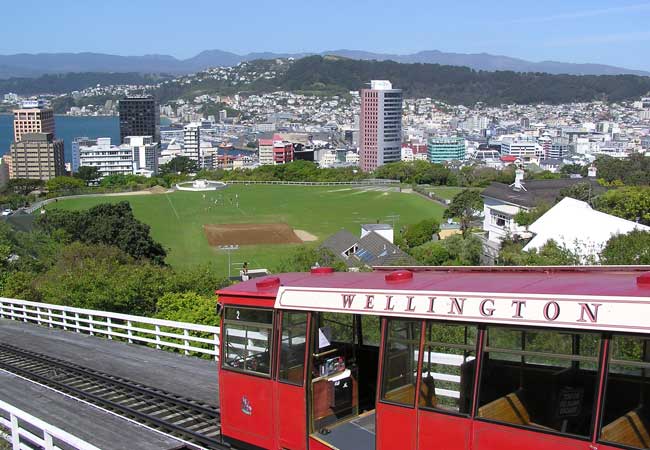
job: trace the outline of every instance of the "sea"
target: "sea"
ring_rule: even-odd
[[[71,144],[73,139],[77,137],[87,137],[91,138],[106,137],[110,137],[115,144],[119,144],[119,118],[115,116],[110,117],[108,116],[100,117],[90,116],[86,117],[64,116],[55,116],[55,134],[58,139],[63,139],[65,148],[65,162],[71,162]],[[0,115],[0,156],[9,152],[10,146],[13,141],[13,115]]]

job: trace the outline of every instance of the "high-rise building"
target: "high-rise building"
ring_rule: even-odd
[[[72,158],[71,165],[71,169],[72,173],[77,173],[79,169],[80,165],[80,147],[83,146],[88,147],[94,145],[96,145],[97,141],[96,139],[91,139],[87,137],[77,137],[72,140],[71,147],[71,154]]]
[[[184,143],[183,156],[187,156],[198,164],[200,164],[200,129],[201,131],[200,123],[196,122],[193,122],[183,127],[183,131]]]
[[[552,140],[552,144],[550,150],[547,155],[547,156],[551,158],[558,159],[565,157],[570,153],[571,145],[569,142],[568,138],[557,137]]]
[[[133,157],[133,167],[134,173],[139,173],[150,172],[155,175],[158,171],[159,147],[157,143],[153,142],[153,138],[150,136],[129,136],[125,138],[125,145],[131,146]]]
[[[360,166],[363,171],[369,172],[384,164],[392,162],[399,162],[401,157],[402,117],[402,90],[392,88],[391,82],[384,80],[371,80],[370,89],[362,89],[360,93],[361,100],[360,121],[360,144],[359,148]]]
[[[42,101],[27,101],[22,103],[22,108],[13,111],[14,117],[14,142],[20,142],[24,133],[48,133],[55,134],[54,110],[50,108],[45,108]]]
[[[13,178],[37,179],[46,180],[59,176],[65,175],[64,151],[64,145],[62,140],[55,140],[53,133],[23,133],[20,140],[11,144],[11,155],[13,162]]]
[[[126,136],[152,136],[154,142],[160,142],[160,113],[157,102],[153,96],[143,96],[139,97],[127,97],[119,101],[120,135],[120,143],[124,143]]]
[[[456,160],[464,160],[466,157],[466,146],[465,139],[460,137],[436,137],[429,140],[428,145],[428,160],[433,163],[439,163]]]
[[[125,144],[118,146],[111,145],[111,138],[98,138],[93,146],[80,146],[80,166],[88,166],[97,168],[101,178],[111,175],[120,174],[127,175],[133,173],[133,152],[131,147]]]
[[[2,160],[4,165],[6,165],[6,166],[9,176],[10,179],[14,178],[13,173],[13,159],[11,155],[11,153],[9,153],[2,156]]]
[[[2,189],[8,182],[10,178],[9,175],[9,170],[8,166],[5,161],[4,158],[0,158],[0,189]]]

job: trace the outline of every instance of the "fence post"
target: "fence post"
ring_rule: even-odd
[[[218,333],[214,333],[215,347],[214,346],[215,352],[215,361],[218,361],[219,359],[219,353],[220,349],[219,344],[219,335]]]
[[[67,315],[65,310],[62,310],[63,320],[63,326],[64,330],[68,331],[67,324]]]
[[[36,307],[37,315],[37,324],[40,325],[41,325],[41,310],[39,306]]]
[[[184,353],[185,355],[189,355],[189,349],[188,351],[189,345],[189,340],[186,338],[189,337],[189,331],[186,329],[185,328],[183,333],[185,338],[184,340],[184,344],[185,348]]]
[[[48,313],[49,327],[51,328],[53,327],[53,323],[52,312],[51,308],[48,308]]]
[[[160,350],[161,349],[160,342],[160,334],[159,336],[160,331],[160,327],[159,325],[155,325],[155,329],[156,335],[155,337],[156,341],[156,349]]]
[[[132,328],[132,323],[129,319],[129,321],[127,321],[127,329],[128,339],[128,343],[133,343],[132,337],[132,333],[131,326]]]
[[[18,420],[17,416],[10,412],[11,434],[11,438],[12,448],[15,450],[20,450],[20,438]]]
[[[90,330],[90,335],[93,336],[94,336],[94,328],[93,323],[94,317],[91,315],[89,315],[88,318],[88,323]]]
[[[79,325],[79,314],[75,312],[75,320],[76,332],[78,333],[80,332]]]
[[[112,340],[112,335],[111,318],[109,317],[107,317],[107,323],[108,339],[111,340]]]
[[[46,431],[44,431],[44,445],[45,443],[44,449],[47,450],[53,450],[55,449],[52,436]]]
[[[23,304],[22,306],[23,316],[23,322],[27,322],[27,312],[26,305]]]

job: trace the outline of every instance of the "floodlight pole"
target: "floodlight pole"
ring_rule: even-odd
[[[222,250],[226,251],[228,256],[228,278],[232,277],[231,276],[231,252],[239,249],[239,245],[227,245],[223,246],[219,246],[219,249]]]

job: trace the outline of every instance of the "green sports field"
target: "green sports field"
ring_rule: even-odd
[[[252,223],[287,223],[295,229],[303,230],[316,236],[318,243],[343,228],[355,234],[360,233],[360,224],[380,222],[394,223],[396,228],[428,218],[441,218],[443,209],[440,205],[413,194],[359,189],[347,187],[314,187],[259,185],[252,186],[236,185],[220,191],[206,192],[176,192],[169,194],[156,194],[110,197],[102,196],[61,200],[47,208],[85,209],[100,203],[126,201],[130,203],[137,218],[151,226],[152,237],[162,243],[168,251],[167,262],[176,267],[186,267],[211,261],[227,274],[227,254],[209,246],[202,226],[206,224]],[[273,267],[298,244],[244,245],[232,254],[232,263],[248,261],[251,268]]]

